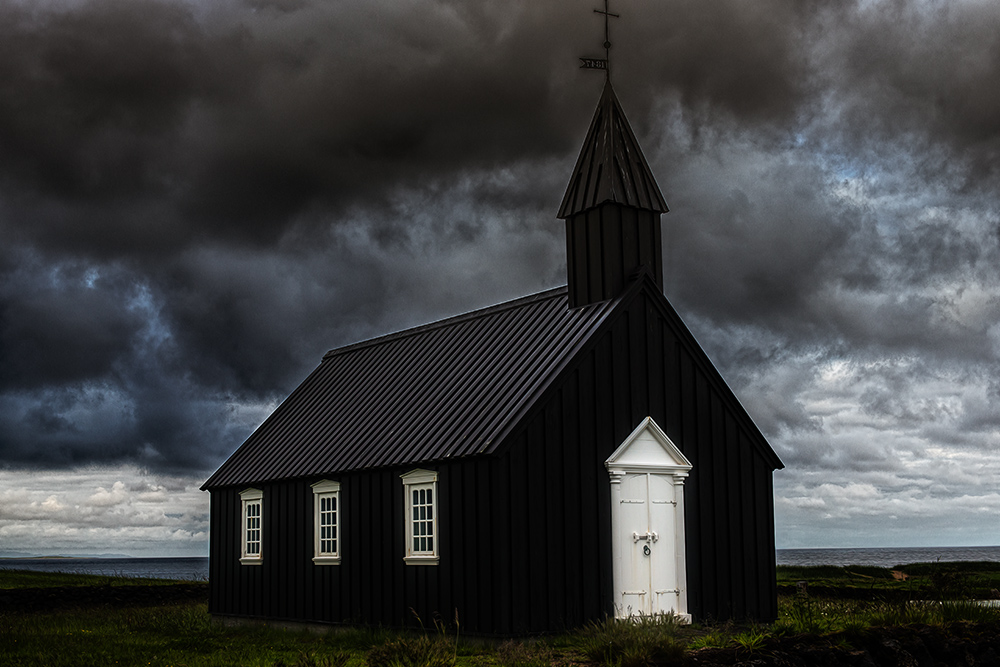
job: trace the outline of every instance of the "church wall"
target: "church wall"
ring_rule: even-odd
[[[770,463],[758,453],[755,429],[707,363],[683,326],[670,320],[652,298],[640,297],[618,316],[611,329],[582,354],[541,403],[509,450],[512,472],[527,466],[527,503],[537,511],[521,518],[527,522],[531,553],[514,559],[511,597],[514,608],[514,630],[534,632],[575,626],[613,613],[610,486],[604,462],[646,416],[651,416],[694,465],[685,487],[689,611],[698,619],[754,618],[764,620],[776,617],[773,508]]]
[[[264,564],[250,567],[239,563],[240,488],[212,491],[211,611],[217,614],[329,623],[363,622],[391,626],[415,626],[414,609],[428,628],[436,617],[450,624],[457,609],[463,633],[502,635],[561,631],[613,613],[610,487],[604,462],[644,417],[651,416],[694,465],[685,487],[689,611],[696,620],[776,616],[771,462],[761,455],[755,429],[663,299],[643,292],[614,315],[614,321],[566,368],[496,456],[327,476],[341,482],[342,564],[321,566],[312,564],[312,479],[255,485],[264,491]],[[400,475],[417,467],[438,470],[440,564],[416,566],[404,564],[404,499]]]
[[[514,510],[525,511],[524,503],[511,503],[504,490],[509,485],[507,463],[483,459],[470,459],[444,465],[425,465],[326,476],[340,482],[341,560],[339,566],[313,564],[313,508],[312,479],[252,485],[264,491],[263,528],[263,561],[261,565],[240,564],[240,489],[223,489],[212,491],[210,555],[210,613],[221,615],[323,623],[358,623],[433,628],[435,618],[452,625],[456,611],[463,631],[507,634],[512,614],[508,586],[512,550],[497,546],[510,541],[506,527]],[[403,562],[405,533],[403,488],[399,475],[417,467],[438,470],[438,533],[440,562],[436,565],[411,565]]]

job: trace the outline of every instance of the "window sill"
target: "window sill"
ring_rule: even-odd
[[[261,565],[263,561],[262,558],[258,557],[251,558],[247,557],[240,558],[240,563],[244,565]]]
[[[340,556],[316,556],[312,558],[312,562],[316,565],[339,565],[341,561]]]
[[[438,565],[439,561],[439,556],[408,556],[403,559],[406,564],[411,565]]]

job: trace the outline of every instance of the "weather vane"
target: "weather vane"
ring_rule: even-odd
[[[608,5],[609,0],[604,0],[604,10],[594,9],[594,13],[603,14],[605,27],[605,37],[603,45],[605,50],[605,59],[593,58],[579,58],[582,61],[581,68],[604,70],[606,75],[606,79],[610,81],[610,50],[611,46],[609,24],[609,18],[619,18],[619,14],[610,13]]]

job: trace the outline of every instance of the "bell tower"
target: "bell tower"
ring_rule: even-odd
[[[608,78],[557,216],[566,221],[567,265],[570,307],[574,308],[613,298],[621,293],[633,273],[646,266],[661,290],[663,277],[660,216],[669,210],[635,137]]]

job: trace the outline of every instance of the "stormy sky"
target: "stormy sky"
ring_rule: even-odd
[[[554,217],[603,84],[602,74],[578,69],[578,56],[602,56],[603,24],[596,0],[0,0],[0,552],[205,555],[208,496],[197,487],[332,348],[565,283],[563,224]],[[775,476],[778,547],[1000,545],[1000,5],[986,0],[925,1],[863,0],[622,0],[611,3],[614,85],[672,211],[664,217],[665,292],[786,464]]]

